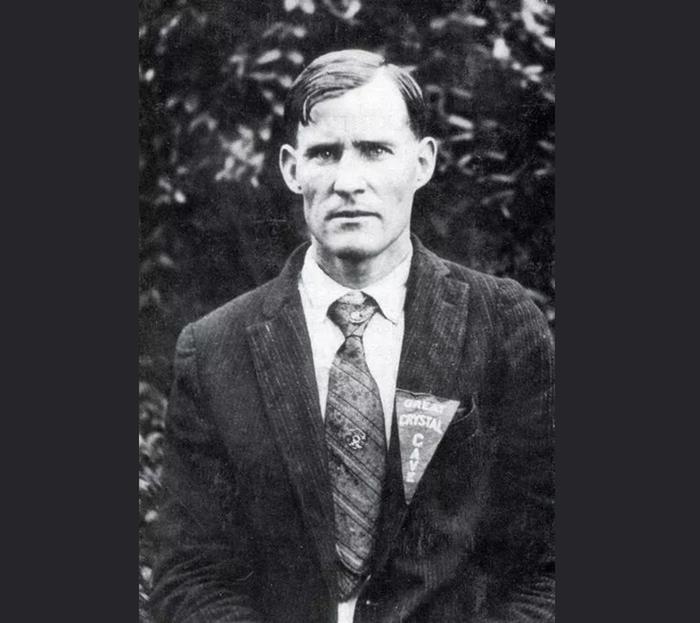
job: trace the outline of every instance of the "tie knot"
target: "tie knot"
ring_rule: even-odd
[[[352,291],[335,301],[329,306],[328,313],[329,318],[340,328],[346,338],[351,335],[362,336],[368,323],[378,308],[376,301],[372,298],[359,291]]]

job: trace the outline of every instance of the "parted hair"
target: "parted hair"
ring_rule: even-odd
[[[387,61],[380,55],[359,49],[346,49],[325,54],[312,61],[299,75],[293,83],[286,97],[284,112],[284,126],[285,140],[291,144],[296,144],[296,135],[299,124],[308,125],[311,111],[315,105],[325,100],[340,96],[350,90],[363,86],[372,80],[379,71],[384,72],[396,84],[407,107],[410,128],[418,139],[424,137],[426,122],[426,107],[420,87],[407,71]]]

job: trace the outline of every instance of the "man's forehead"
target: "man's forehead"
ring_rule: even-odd
[[[411,131],[407,115],[389,115],[367,111],[358,112],[358,114],[325,114],[314,117],[313,110],[307,126],[299,125],[299,130],[314,134],[331,133],[338,130],[360,130],[364,128],[375,131],[384,130],[388,132],[400,132],[404,130]]]
[[[407,107],[398,87],[388,78],[381,76],[360,87],[346,91],[341,95],[323,100],[314,105],[309,114],[309,123],[305,126],[299,124],[298,131],[307,134],[332,133],[339,131],[357,131],[397,133],[410,132],[410,125]]]
[[[346,91],[339,95],[322,100],[314,105],[309,114],[309,120],[317,123],[320,116],[338,117],[365,117],[379,120],[383,119],[390,120],[408,121],[408,109],[399,89],[395,82],[383,74],[379,73],[371,80],[361,86]]]
[[[410,143],[416,139],[407,122],[402,122],[395,120],[387,123],[384,117],[366,118],[361,121],[344,117],[337,117],[332,120],[324,119],[322,123],[316,124],[312,122],[305,126],[299,125],[297,132],[297,146],[307,146],[321,144],[362,143],[379,143],[397,145]]]

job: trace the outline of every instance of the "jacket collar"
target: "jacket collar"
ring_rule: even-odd
[[[297,247],[287,260],[263,304],[263,314],[269,318],[275,316],[289,301],[294,299],[297,293],[299,275],[302,269],[306,253],[311,243],[307,241]],[[434,278],[441,278],[449,272],[439,257],[424,247],[416,236],[412,235],[413,252],[411,260],[405,308],[409,306],[411,300],[415,300],[415,289],[418,284]]]

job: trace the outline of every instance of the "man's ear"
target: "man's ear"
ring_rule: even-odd
[[[279,154],[279,166],[283,177],[286,184],[291,191],[296,194],[301,194],[301,187],[297,180],[297,157],[296,150],[288,144],[285,144],[281,146]]]
[[[418,150],[418,162],[416,180],[416,190],[422,187],[432,178],[436,164],[437,150],[437,141],[431,137],[427,136],[421,139]]]

